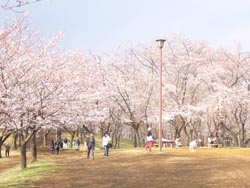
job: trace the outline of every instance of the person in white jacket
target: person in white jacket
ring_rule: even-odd
[[[198,140],[194,140],[189,143],[189,147],[190,151],[195,152],[196,150],[196,149],[198,142],[202,142],[201,141],[199,138]]]
[[[194,140],[189,143],[189,147],[190,151],[195,152],[196,150],[197,144],[197,140]]]
[[[104,148],[104,157],[107,158],[109,157],[109,146],[108,145],[111,139],[107,133],[103,136],[102,140],[102,144]]]

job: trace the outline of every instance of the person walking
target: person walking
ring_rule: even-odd
[[[107,158],[109,157],[109,144],[108,146],[110,139],[111,141],[111,139],[107,133],[103,136],[102,142],[104,149],[104,157]]]
[[[63,149],[68,149],[68,139],[65,137],[63,141]]]
[[[150,152],[151,152],[151,150],[153,143],[153,139],[151,131],[151,130],[150,126],[148,129],[147,136],[147,141],[146,150]]]
[[[50,152],[51,154],[55,153],[55,145],[54,140],[52,140],[50,146]]]
[[[10,147],[10,146],[7,142],[5,145],[5,157],[9,157]]]
[[[76,142],[77,146],[77,149],[75,150],[80,151],[80,140],[78,138]]]
[[[57,156],[59,154],[60,148],[60,143],[61,143],[58,139],[55,144],[55,149]]]
[[[94,156],[95,144],[95,139],[93,133],[91,133],[87,140],[86,144],[87,146],[87,150],[88,148],[87,152],[87,156],[88,160],[91,152],[92,160],[94,160]]]

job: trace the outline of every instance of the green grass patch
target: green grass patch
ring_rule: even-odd
[[[34,181],[39,180],[40,177],[41,179],[41,175],[46,173],[53,172],[57,169],[57,166],[56,165],[51,163],[38,161],[29,165],[26,169],[21,170],[19,165],[4,171],[0,176],[0,187],[3,188],[14,188],[12,187],[19,188],[23,188],[26,186],[23,186],[25,182],[30,181]]]
[[[1,159],[0,157],[0,164],[3,163],[4,163],[8,162],[8,158],[7,158],[4,156],[3,155]]]
[[[133,144],[131,140],[121,138],[120,143],[120,148],[123,149],[134,148]]]

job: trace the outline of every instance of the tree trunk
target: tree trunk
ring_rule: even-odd
[[[1,154],[3,142],[2,143],[2,138],[0,141],[0,158],[2,158],[2,154]]]
[[[238,148],[239,144],[238,137],[234,135],[232,135],[232,137],[234,141],[234,146],[237,146]]]
[[[62,132],[60,128],[57,128],[56,131],[56,140],[61,140],[61,138]]]
[[[44,130],[44,134],[43,137],[44,135],[43,142],[43,146],[45,146],[43,147],[48,146],[48,134],[51,132],[49,131]]]
[[[81,131],[80,134],[80,139],[81,143],[84,143],[83,136],[83,131]]]
[[[245,147],[246,146],[249,144],[250,140],[250,138],[248,138],[244,143]]]
[[[117,140],[119,140],[117,142],[118,146],[116,147],[120,148],[120,137],[121,137],[119,133]]]
[[[140,143],[139,132],[138,130],[134,129],[134,136],[133,134],[134,145],[135,149],[137,147],[140,147]]]
[[[120,135],[116,134],[115,134],[113,138],[114,138],[114,147],[112,148],[117,149],[120,147]]]
[[[137,146],[137,141],[135,131],[134,132],[133,136],[134,144],[135,149]]]
[[[43,145],[44,147],[47,146],[48,142],[48,133],[46,131],[43,136],[44,136],[43,139]]]
[[[21,147],[22,143],[24,139],[23,131],[21,130],[18,134],[18,147]]]
[[[242,134],[241,139],[240,143],[241,141],[241,146],[244,147],[246,147],[245,142],[245,137],[246,139],[245,135],[246,136],[245,126],[246,125],[242,124],[242,133],[241,131]]]
[[[13,150],[17,150],[17,146],[18,134],[16,131],[14,134],[13,132],[13,137],[12,148]]]
[[[71,133],[70,136],[71,134],[71,138],[70,147],[73,148],[73,143],[75,135],[75,133]]]
[[[183,129],[184,132],[187,138],[187,142],[186,145],[188,146],[191,141],[195,139],[194,136],[194,130],[192,128],[185,126]]]
[[[30,134],[27,130],[26,133],[27,131],[26,137],[21,143],[21,169],[23,169],[27,167],[27,160],[26,153],[27,143],[31,140],[32,145],[33,143],[32,150],[32,154],[33,160],[36,160],[37,159],[37,155],[36,140],[36,132],[40,130],[41,126],[38,126],[36,129],[30,130]]]
[[[26,143],[24,143],[21,147],[21,169],[23,169],[27,167],[27,163],[26,150]]]
[[[31,144],[31,148],[32,158],[32,162],[38,161],[37,160],[37,150],[36,137],[36,133],[34,133],[33,137],[32,135]]]
[[[139,129],[135,129],[135,133],[137,145],[137,147],[140,147],[141,145],[139,133]]]

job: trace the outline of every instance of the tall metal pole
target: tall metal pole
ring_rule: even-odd
[[[160,81],[159,86],[160,90],[159,101],[159,144],[160,152],[162,152],[162,69],[163,65],[162,58],[162,49],[164,45],[165,39],[158,39],[155,41],[159,43],[158,44],[160,49]]]
[[[160,109],[159,118],[159,144],[160,152],[162,152],[162,48],[160,48],[160,87],[159,85],[160,89],[159,102],[159,111]]]

